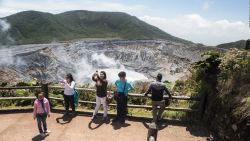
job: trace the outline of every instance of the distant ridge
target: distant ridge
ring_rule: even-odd
[[[88,38],[109,38],[136,39],[164,39],[177,42],[186,43],[192,43],[192,42],[173,36],[165,32],[154,26],[150,25],[134,16],[129,15],[125,13],[119,12],[97,12],[81,10],[77,10],[75,11],[70,11],[58,14],[53,14],[35,11],[26,11],[18,13],[2,18],[0,18],[8,21],[11,25],[9,32],[11,36],[17,42],[14,44],[22,44],[45,43],[49,43],[53,41],[66,41],[75,39]],[[1,38],[0,41],[6,44],[7,40]]]
[[[221,48],[228,49],[232,48],[236,48],[240,49],[240,48],[244,49],[245,48],[246,40],[239,40],[239,41],[227,43],[221,44],[216,46],[216,47]]]

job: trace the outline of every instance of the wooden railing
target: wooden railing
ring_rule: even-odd
[[[200,111],[203,109],[204,105],[203,100],[199,97],[178,96],[172,96],[171,100],[172,99],[179,100],[184,100],[199,101],[200,103],[199,109],[183,108],[170,107],[166,107],[165,110],[175,111],[190,112],[196,112],[199,114],[203,113],[203,111]],[[42,88],[39,86],[25,86],[21,87],[0,87],[0,90],[6,90],[23,89],[33,89]],[[0,97],[0,100],[35,100],[35,97]],[[145,105],[134,105],[128,104],[128,107],[131,108],[144,108],[151,109],[152,107],[153,106]],[[145,97],[144,95],[140,94],[133,93],[129,93],[128,97]],[[76,90],[81,91],[90,91],[95,92],[95,89],[83,88],[76,88]],[[93,101],[85,101],[79,100],[79,103],[88,104],[95,104],[95,102]],[[63,99],[62,98],[50,97],[48,98],[51,100],[63,101]],[[62,87],[56,86],[49,86],[49,88],[58,89],[63,89]],[[112,103],[111,102],[110,106],[116,106],[116,104]],[[150,97],[150,96],[151,95],[147,96]]]

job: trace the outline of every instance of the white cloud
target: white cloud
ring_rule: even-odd
[[[175,36],[189,40],[190,40],[197,43],[202,43],[206,45],[216,45],[221,43],[230,42],[243,39],[247,39],[250,38],[250,30],[247,24],[242,22],[243,21],[233,21],[233,22],[226,20],[220,20],[214,21],[206,19],[198,14],[189,14],[191,15],[186,15],[177,17],[173,19],[169,19],[158,17],[153,17],[145,15],[145,16],[139,18],[151,24],[160,28],[168,33],[169,33]]]

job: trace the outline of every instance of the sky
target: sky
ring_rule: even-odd
[[[144,21],[159,28],[164,31],[174,36],[195,42],[213,46],[223,43],[236,41],[238,40],[250,38],[249,17],[249,0],[0,0],[0,17],[4,17],[21,11],[32,10],[53,13],[55,14],[67,11],[74,10],[108,11],[114,11],[125,12],[131,15],[135,16]]]

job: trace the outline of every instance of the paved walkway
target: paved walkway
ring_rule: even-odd
[[[72,119],[70,118],[62,118],[62,114],[53,113],[51,117],[47,121],[49,130],[53,131],[43,140],[52,141],[147,141],[147,124],[142,121],[127,121],[123,127],[119,124],[112,124],[111,122],[103,123],[99,120],[94,121],[96,122],[91,122],[91,117],[78,115],[78,116]],[[32,117],[32,113],[20,113],[18,114],[0,114],[0,141],[31,141],[29,140],[38,141],[42,139],[38,136],[38,132],[36,122]],[[158,141],[205,141],[209,135],[207,131],[200,127],[191,126],[187,126],[179,124],[171,124],[162,124],[161,129],[158,133]]]

